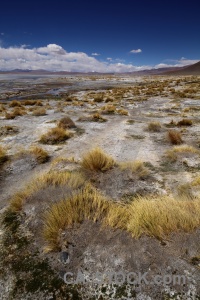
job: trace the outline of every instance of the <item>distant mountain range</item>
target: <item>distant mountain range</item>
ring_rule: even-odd
[[[192,65],[181,67],[177,67],[161,68],[157,69],[153,68],[149,70],[135,71],[136,72],[125,73],[123,74],[140,75],[184,75],[200,75],[200,61]],[[44,70],[31,70],[13,69],[15,70],[7,71],[0,71],[0,74],[19,74],[42,75],[96,75],[101,74],[108,75],[108,73],[88,72],[89,73],[77,72],[57,71],[56,72]],[[109,73],[110,75],[114,75],[116,73]]]
[[[180,68],[177,70],[169,70],[163,74],[166,75],[200,75],[200,61],[196,63],[185,67]]]

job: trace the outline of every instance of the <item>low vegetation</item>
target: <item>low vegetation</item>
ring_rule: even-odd
[[[41,164],[46,163],[49,159],[50,158],[48,152],[43,149],[39,147],[35,146],[34,148],[33,146],[30,150],[30,154],[31,152],[32,156],[33,154],[39,164]]]
[[[35,116],[42,116],[46,115],[46,109],[42,107],[41,108],[37,108],[32,111],[32,115]]]
[[[176,161],[178,159],[178,155],[192,154],[196,154],[200,156],[200,150],[197,149],[192,146],[191,146],[184,144],[185,145],[175,146],[173,148],[166,151],[166,157],[171,160],[174,161]]]
[[[131,162],[124,162],[120,164],[120,167],[122,171],[125,170],[129,170],[139,178],[144,178],[149,175],[149,171],[147,167],[146,167],[142,161],[138,160]]]
[[[71,137],[72,137],[72,133],[68,131],[63,129],[63,128],[56,127],[51,129],[47,132],[48,133],[43,134],[40,139],[40,142],[44,144],[50,144],[50,145],[62,143]]]
[[[17,126],[7,125],[3,126],[1,126],[0,129],[0,136],[5,136],[11,134],[15,134],[19,132],[19,130]]]
[[[98,113],[95,113],[91,116],[90,120],[94,122],[105,122],[108,120],[102,116]]]
[[[200,199],[191,201],[186,199],[176,200],[168,196],[163,197],[139,198],[131,202],[131,204],[123,205],[107,200],[93,188],[87,185],[81,192],[71,197],[52,205],[49,210],[45,213],[44,222],[44,237],[48,245],[48,250],[55,250],[60,248],[60,232],[77,223],[82,223],[84,220],[99,221],[104,225],[110,226],[114,228],[118,228],[128,231],[134,238],[138,238],[143,234],[162,239],[172,232],[178,231],[182,230],[186,232],[192,231],[200,225]]]
[[[103,150],[99,148],[94,148],[96,149],[93,149],[89,152],[83,156],[83,158],[81,162],[81,165],[84,169],[92,171],[106,171],[114,167],[115,163],[115,162],[112,157],[103,152]]]
[[[161,126],[160,122],[154,121],[152,123],[151,121],[148,125],[148,130],[152,132],[159,132],[161,130]]]
[[[188,119],[184,119],[180,120],[177,124],[177,126],[191,126],[192,124],[192,120]]]
[[[168,140],[169,140],[171,144],[175,145],[179,145],[179,144],[183,143],[182,137],[180,132],[179,132],[175,130],[169,130],[167,134]]]
[[[64,129],[76,128],[76,126],[72,119],[68,117],[64,117],[60,119],[58,123],[58,127]]]

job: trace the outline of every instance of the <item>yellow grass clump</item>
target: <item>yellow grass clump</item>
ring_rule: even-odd
[[[11,198],[10,202],[10,206],[11,210],[15,212],[20,211],[22,210],[23,206],[29,198],[32,195],[36,192],[44,189],[49,186],[56,188],[56,187],[61,186],[67,186],[74,189],[78,189],[84,185],[86,181],[86,180],[81,173],[77,172],[73,172],[65,171],[61,172],[55,171],[50,171],[50,172],[36,176],[28,186],[27,186],[21,191],[17,193]]]
[[[129,170],[139,178],[143,178],[149,175],[149,171],[145,166],[143,162],[139,160],[135,160],[137,161],[128,162],[124,162],[120,164],[121,171],[122,170]]]
[[[171,143],[171,144],[176,145],[178,145],[182,143],[183,141],[181,135],[181,133],[175,130],[169,130],[167,134],[167,136],[168,138]]]
[[[46,109],[43,107],[38,107],[40,108],[36,108],[32,111],[32,115],[35,116],[42,116],[46,115]]]
[[[40,142],[44,144],[50,144],[50,145],[62,143],[63,142],[71,137],[72,137],[72,133],[63,129],[63,128],[56,127],[51,129],[47,132],[48,133],[43,134],[40,139]]]
[[[106,122],[107,120],[103,117],[97,112],[98,113],[94,113],[91,117],[91,121],[98,122]]]
[[[103,150],[99,148],[94,148],[84,156],[81,162],[82,167],[87,170],[94,171],[106,171],[114,167],[115,163],[115,162],[112,157],[103,152]]]
[[[41,164],[47,162],[49,160],[49,156],[48,152],[43,149],[39,147],[35,146],[36,147],[33,147],[30,149],[30,153],[34,155],[38,163]]]
[[[192,120],[188,119],[184,119],[180,120],[177,124],[177,126],[191,126],[192,124]]]
[[[148,126],[148,130],[154,132],[159,132],[161,130],[161,126],[160,122],[154,121],[153,121],[149,123]]]
[[[72,128],[76,128],[76,126],[72,119],[68,117],[64,117],[60,119],[58,123],[58,127],[60,128],[67,129]]]
[[[9,107],[21,107],[21,105],[20,101],[14,100],[10,102]]]
[[[128,111],[124,109],[118,109],[117,112],[118,114],[128,116]]]
[[[178,157],[178,154],[196,154],[200,155],[200,150],[197,149],[192,146],[190,146],[186,144],[178,146],[174,146],[173,148],[166,151],[166,157],[173,161],[176,161]]]
[[[108,105],[110,104],[107,105],[103,107],[102,108],[102,113],[107,114],[114,114],[116,111],[116,107],[113,105]]]
[[[48,249],[51,250],[59,249],[60,245],[60,235],[62,231],[77,223],[81,223],[85,220],[90,220],[94,222],[99,221],[105,226],[125,230],[131,234],[133,238],[138,238],[144,234],[155,237],[159,239],[163,239],[172,232],[176,232],[181,230],[187,232],[191,231],[200,226],[200,199],[190,200],[186,199],[176,200],[173,198],[168,196],[162,197],[156,197],[146,198],[140,197],[134,200],[131,204],[123,205],[119,203],[113,202],[105,198],[89,185],[87,185],[81,192],[57,203],[51,206],[44,216],[44,229],[43,233],[45,239],[48,244]]]

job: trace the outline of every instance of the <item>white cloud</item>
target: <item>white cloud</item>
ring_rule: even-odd
[[[99,56],[101,54],[94,52],[96,53],[92,53],[93,56]]]
[[[136,49],[138,50],[131,50],[130,53],[137,54],[137,53],[141,53],[143,51],[140,49]]]
[[[123,62],[125,61],[113,60],[112,58],[108,57],[106,62],[99,61],[96,57],[90,56],[83,52],[68,52],[60,46],[55,44],[50,44],[44,47],[34,48],[27,48],[27,45],[23,45],[19,47],[14,47],[4,48],[2,45],[0,39],[0,70],[27,69],[32,70],[43,69],[51,71],[66,71],[71,72],[75,71],[80,72],[131,72],[154,68],[153,66],[145,65],[139,66],[135,66],[132,64],[127,64]],[[154,67],[158,68],[174,66],[183,66],[195,63],[199,60],[179,59],[181,60],[174,61],[169,64],[162,63],[155,66]]]
[[[66,71],[73,72],[71,71],[86,72],[130,72],[139,70],[146,69],[146,66],[137,67],[131,64],[120,63],[102,62],[98,60],[94,57],[90,56],[83,52],[68,52],[60,46],[55,44],[50,44],[44,47],[34,48],[30,49],[23,45],[19,47],[12,47],[6,48],[0,47],[0,70],[25,69],[35,70],[40,69],[45,69],[51,71]]]

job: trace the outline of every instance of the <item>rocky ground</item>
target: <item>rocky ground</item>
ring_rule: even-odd
[[[200,77],[140,77],[118,76],[94,77],[19,79],[15,79],[12,84],[6,80],[1,80],[0,109],[0,144],[6,152],[7,160],[0,165],[1,211],[3,215],[14,195],[25,190],[38,176],[49,172],[80,171],[80,163],[84,154],[96,147],[100,147],[118,163],[137,161],[142,161],[150,174],[145,177],[132,177],[118,167],[96,175],[84,173],[87,179],[106,197],[114,201],[126,204],[137,197],[156,195],[160,197],[167,195],[186,197],[193,199],[199,198],[200,184],[192,184],[200,175],[200,133],[199,129],[200,95]],[[5,235],[6,229],[2,230],[2,262],[2,270],[7,265],[8,273],[1,272],[3,278],[1,288],[2,299],[67,299],[200,299],[200,265],[199,228],[195,228],[192,232],[171,232],[169,236],[161,240],[143,234],[139,239],[132,238],[130,234],[122,230],[101,226],[101,222],[94,222],[87,220],[62,231],[62,247],[56,251],[44,251],[45,243],[42,237],[43,214],[51,204],[72,193],[64,188],[49,187],[40,191],[40,200],[44,202],[38,206],[38,197],[34,196],[29,204],[25,205],[20,215],[13,214],[7,230],[12,237],[8,241]],[[90,275],[99,272],[104,272],[147,273],[150,282],[155,275],[184,275],[187,282],[183,284],[154,284],[144,282],[133,285],[123,281],[120,285],[115,282],[109,283],[105,281],[102,285],[92,282]],[[72,136],[62,143],[52,144],[40,143],[41,136],[56,126],[63,117],[69,117],[77,126],[69,129]],[[174,147],[168,136],[169,129],[181,133],[182,145],[192,146],[196,151],[180,152],[175,160],[170,160],[167,153]],[[67,271],[76,274],[80,271],[89,279],[86,283],[71,285],[63,284],[63,276]],[[49,158],[47,162],[40,164],[29,149],[34,146],[40,147],[48,153]],[[33,268],[17,268],[17,264],[25,265],[25,259],[30,259],[31,263],[37,270],[38,262],[47,260],[44,270],[35,275]],[[56,284],[54,290],[46,285],[43,290],[38,282],[23,283],[26,278],[38,277],[38,281],[49,280],[49,286]],[[22,112],[11,119],[7,114],[13,113],[17,106]],[[178,121],[189,119],[191,124],[178,125]],[[45,112],[35,115],[34,110],[45,108]],[[24,100],[41,101],[34,105]],[[21,248],[21,238],[23,234],[26,240]],[[19,261],[15,263],[15,255],[19,255]],[[150,123],[158,124],[152,129]],[[12,104],[12,100],[18,100],[17,104]],[[19,283],[16,278],[22,278]],[[65,240],[70,241],[66,246]],[[12,224],[16,225],[14,230]]]

